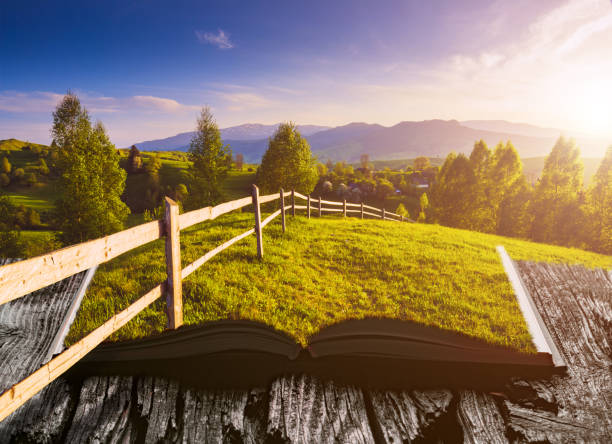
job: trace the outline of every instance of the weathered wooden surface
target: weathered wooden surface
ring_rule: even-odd
[[[612,382],[610,378],[612,333],[612,283],[607,273],[576,266],[519,263],[520,272],[568,365],[568,373],[545,380],[514,380],[494,393],[463,389],[427,389],[377,390],[338,384],[306,375],[289,375],[277,379],[268,386],[244,390],[215,390],[186,387],[176,381],[149,377],[91,377],[82,382],[58,380],[0,425],[0,443],[16,438],[39,442],[328,442],[469,442],[593,442],[610,443],[612,438]]]
[[[166,237],[165,248],[165,254],[167,275],[166,290],[166,304],[167,326],[170,329],[178,329],[183,323],[182,281],[181,270],[180,238],[179,215],[179,209],[178,204],[168,197],[165,197],[165,215],[164,220]]]

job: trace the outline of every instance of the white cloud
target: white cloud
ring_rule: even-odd
[[[195,34],[199,42],[205,44],[211,44],[218,47],[220,49],[231,49],[235,46],[230,40],[229,34],[224,31],[219,29],[217,34],[208,32],[196,31],[195,30]]]
[[[173,99],[151,96],[133,96],[122,98],[103,96],[97,96],[76,92],[82,103],[91,113],[150,112],[177,113],[198,110],[199,106],[188,105],[182,104]],[[63,94],[36,91],[30,92],[0,91],[0,110],[15,113],[51,113],[63,97]]]

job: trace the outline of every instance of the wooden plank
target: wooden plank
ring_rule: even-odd
[[[362,219],[364,218],[364,206],[363,201],[360,205],[361,220]]]
[[[255,232],[255,229],[251,229],[229,240],[215,248],[211,250],[195,261],[183,268],[182,273],[182,279],[184,279],[196,270],[206,262],[222,251],[228,248],[235,243],[252,234]]]
[[[0,422],[42,389],[66,371],[109,336],[122,327],[139,313],[162,295],[166,283],[157,286],[125,309],[111,318],[82,339],[44,365],[39,369],[0,395]]]
[[[277,194],[270,194],[272,195],[259,196],[259,203],[260,205],[265,203],[273,201],[279,199],[279,195]]]
[[[347,209],[346,212],[348,214],[360,214],[361,212],[362,211],[358,209],[356,210]]]
[[[500,256],[503,267],[512,286],[524,318],[527,325],[536,349],[540,353],[547,353],[552,355],[554,365],[558,367],[565,367],[566,365],[555,344],[532,298],[526,288],[514,263],[502,245],[496,247]]]
[[[398,214],[386,211],[386,213],[385,211],[386,216],[390,216],[398,218],[400,218],[402,217]]]
[[[361,204],[347,202],[347,204],[346,204],[348,207],[359,208],[361,207]]]
[[[320,218],[322,214],[321,207],[322,202],[321,201],[321,197],[319,197],[318,204],[318,215]]]
[[[180,327],[183,323],[182,283],[181,272],[180,239],[179,214],[179,206],[171,199],[167,196],[165,199],[165,218],[164,216],[166,235],[165,252],[167,276],[166,311],[168,321],[167,325],[169,329],[175,329]]]
[[[13,263],[0,267],[0,305],[30,293],[97,265],[108,261],[132,249],[161,238],[163,234],[163,223],[159,221],[153,221],[105,237],[64,248],[50,253],[26,260]]]
[[[310,219],[311,209],[311,199],[310,194],[307,198],[307,218]]]
[[[343,204],[342,202],[330,201],[324,200],[320,198],[321,203],[328,205],[341,206],[343,206]]]
[[[373,217],[380,218],[383,216],[376,214],[364,211],[362,214],[365,215],[371,216]]]
[[[338,212],[343,213],[344,211],[343,209],[335,208],[321,208],[320,212]]]
[[[345,198],[343,201],[343,216],[346,217],[347,213],[347,203]]]
[[[295,192],[293,189],[291,192],[291,200],[292,212],[292,216],[295,217],[295,212],[296,208],[295,201]]]
[[[297,210],[302,209],[307,209],[307,206],[305,205],[296,205],[292,207]]]
[[[383,207],[382,212],[382,220],[385,220],[385,210]]]
[[[296,192],[295,191],[295,196],[300,198],[304,200],[307,200],[307,196],[306,196],[300,193]]]
[[[365,209],[369,209],[375,211],[381,212],[382,210],[378,208],[370,206],[364,204],[363,206]]]
[[[257,252],[259,259],[263,259],[263,243],[261,221],[261,212],[259,198],[259,190],[257,186],[253,184],[252,187],[252,201],[254,209],[255,223],[255,233],[257,241]]]
[[[284,200],[284,193],[282,189],[280,191],[280,207],[282,219],[282,230],[284,234],[286,231],[285,209]]]
[[[261,222],[261,227],[262,229],[275,218],[281,214],[281,210],[280,209],[271,214]]]
[[[220,204],[214,207],[207,207],[191,211],[183,214],[179,216],[179,223],[181,231],[191,226],[207,220],[211,220],[221,215],[246,206],[252,204],[252,197],[246,197],[240,199]]]

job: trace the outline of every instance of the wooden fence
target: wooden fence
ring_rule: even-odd
[[[178,205],[167,196],[164,219],[147,223],[98,239],[71,246],[40,256],[0,267],[0,305],[38,290],[70,276],[117,257],[131,250],[156,240],[165,237],[167,280],[157,285],[136,301],[51,360],[36,371],[0,395],[0,422],[47,385],[66,371],[103,341],[123,326],[154,301],[165,294],[168,328],[175,329],[183,324],[182,280],[223,250],[252,234],[256,234],[258,258],[262,258],[264,253],[263,228],[280,215],[283,233],[286,229],[285,217],[288,209],[294,217],[297,210],[305,210],[308,218],[314,211],[319,217],[324,213],[341,213],[345,216],[356,215],[362,219],[366,216],[389,220],[413,222],[403,216],[363,204],[314,199],[294,191],[260,196],[257,186],[253,185],[251,196],[218,205],[195,210],[179,215]],[[220,245],[185,267],[181,269],[180,246],[180,231],[200,223],[249,205],[253,205],[255,220],[254,227]],[[280,200],[280,208],[261,221],[261,204]],[[295,205],[296,197],[306,201],[306,205]],[[291,202],[289,206],[284,205],[289,196]]]

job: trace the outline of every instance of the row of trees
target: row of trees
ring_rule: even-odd
[[[528,183],[522,171],[522,165],[519,155],[511,143],[499,144],[491,151],[482,140],[475,144],[470,156],[450,154],[439,171],[431,192],[432,204],[429,211],[434,221],[444,225],[562,245],[586,248],[605,253],[612,253],[612,148],[608,149],[588,191],[583,188],[583,170],[579,150],[573,141],[560,138],[546,159],[541,178],[535,186]]]

